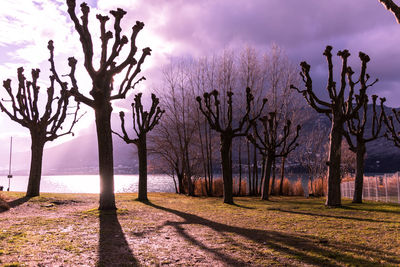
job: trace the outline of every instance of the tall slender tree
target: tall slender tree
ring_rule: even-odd
[[[364,103],[362,108],[355,115],[355,116],[347,121],[347,131],[345,132],[345,136],[350,150],[356,154],[356,167],[355,188],[353,198],[353,203],[362,203],[363,184],[364,174],[364,163],[366,151],[366,145],[367,143],[377,139],[379,136],[382,124],[383,112],[379,115],[377,114],[376,105],[376,101],[379,96],[373,95],[372,98],[373,104],[372,102],[371,129],[371,134],[367,137],[365,128],[367,121],[368,102],[368,98]],[[351,136],[355,136],[355,142],[352,140]],[[383,104],[383,99],[381,99],[381,100]],[[383,108],[383,105],[380,106]]]
[[[100,210],[111,210],[116,209],[114,190],[114,167],[111,122],[110,124],[112,109],[111,101],[125,98],[129,90],[134,88],[137,83],[144,79],[144,77],[135,80],[140,71],[146,57],[151,54],[151,48],[144,48],[139,60],[135,58],[138,50],[136,43],[137,34],[144,28],[144,23],[137,21],[133,27],[130,39],[124,35],[121,36],[122,29],[120,23],[126,12],[122,9],[113,10],[109,12],[114,18],[114,34],[110,31],[106,31],[106,24],[110,17],[99,14],[95,17],[100,21],[100,29],[101,49],[99,66],[96,71],[93,62],[94,54],[92,37],[88,27],[90,7],[85,3],[80,4],[82,15],[80,21],[75,12],[76,4],[76,0],[66,0],[68,8],[68,13],[80,38],[82,49],[84,56],[84,66],[92,81],[92,88],[90,92],[90,97],[85,95],[79,90],[75,76],[77,60],[73,57],[69,58],[69,66],[71,67],[70,76],[73,82],[73,86],[69,93],[73,95],[77,101],[84,103],[93,109],[95,113],[95,119],[98,143],[99,166],[100,178]],[[126,71],[117,93],[111,95],[114,88],[114,76],[124,71]],[[129,43],[129,51],[127,55],[124,59],[119,58],[121,52],[124,46]],[[108,44],[111,39],[115,39],[110,50]]]
[[[302,167],[304,167],[309,177],[309,181],[310,185],[309,189],[309,193],[317,197],[317,193],[314,181],[317,177],[324,178],[326,171],[327,152],[328,134],[329,129],[323,125],[318,123],[313,126],[311,131],[306,135],[302,135],[299,141],[301,145],[302,152],[296,153],[296,157]]]
[[[204,93],[203,100],[199,95],[196,99],[202,114],[206,117],[211,128],[220,134],[220,147],[221,161],[223,180],[223,202],[229,204],[233,204],[233,191],[232,168],[232,142],[233,138],[241,136],[246,136],[254,121],[260,116],[267,101],[267,99],[263,99],[263,103],[257,114],[250,119],[251,105],[253,98],[250,88],[246,87],[246,111],[239,121],[237,126],[233,125],[233,91],[227,91],[227,105],[226,114],[221,112],[221,103],[218,96],[220,94],[215,90],[210,93]]]
[[[18,88],[15,93],[11,84],[11,78],[3,81],[3,85],[10,99],[0,101],[0,109],[7,114],[10,119],[29,129],[31,137],[31,158],[29,178],[26,196],[29,197],[39,196],[40,192],[40,185],[42,169],[42,162],[44,146],[46,142],[55,140],[57,138],[69,134],[73,134],[72,129],[79,119],[78,115],[79,103],[74,107],[69,106],[70,95],[68,93],[68,85],[60,79],[58,75],[54,73],[50,76],[50,84],[47,90],[47,99],[42,113],[41,111],[39,95],[40,89],[38,82],[40,69],[32,69],[31,75],[33,80],[28,81],[24,75],[24,70],[21,66],[17,72],[18,84]],[[48,46],[50,53],[50,58],[51,68],[54,69],[54,50],[53,41],[49,41]],[[63,124],[69,115],[71,115],[70,126],[63,129]],[[59,95],[55,88],[58,84],[60,88]],[[7,107],[7,102],[11,103],[11,107]],[[72,107],[75,111],[69,111]]]
[[[128,134],[125,128],[125,113],[122,111],[120,112],[121,128],[123,135],[114,132],[128,144],[135,144],[137,148],[139,161],[139,178],[138,199],[141,201],[147,201],[147,144],[147,133],[151,131],[158,123],[164,111],[160,109],[159,104],[159,100],[153,93],[151,96],[152,102],[151,106],[150,111],[144,111],[143,105],[141,100],[142,92],[134,96],[134,103],[132,103],[132,110],[133,128],[135,133],[137,137],[135,139],[131,139]]]
[[[353,80],[353,70],[348,65],[348,59],[350,55],[348,50],[339,51],[337,54],[342,60],[342,66],[340,76],[340,88],[338,88],[333,76],[332,47],[328,45],[323,54],[326,57],[328,65],[328,82],[326,87],[330,101],[325,101],[317,97],[310,74],[310,65],[302,61],[300,65],[302,69],[300,74],[303,80],[306,89],[300,90],[295,85],[290,86],[301,93],[309,105],[318,112],[325,114],[329,117],[332,123],[330,135],[330,148],[328,166],[328,193],[326,203],[327,206],[334,207],[341,205],[340,178],[341,148],[345,122],[354,116],[364,104],[366,100],[366,90],[378,81],[376,80],[368,85],[369,76],[366,72],[367,64],[370,60],[369,56],[361,52],[358,54],[361,61],[361,69],[359,77],[355,83]],[[356,85],[359,85],[358,95],[356,93]],[[346,89],[349,97],[345,100]]]
[[[270,112],[269,115],[260,118],[263,128],[263,134],[260,134],[256,127],[253,135],[248,135],[248,139],[259,148],[263,156],[266,160],[265,175],[262,182],[261,199],[264,200],[269,200],[269,188],[272,165],[276,158],[281,157],[286,157],[299,145],[295,142],[298,139],[301,126],[297,125],[293,135],[292,125],[290,120],[287,120],[283,128],[279,125],[279,121],[275,112]],[[279,138],[275,138],[275,136],[279,136]]]

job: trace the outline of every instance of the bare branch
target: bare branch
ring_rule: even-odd
[[[394,15],[398,24],[400,24],[400,7],[395,4],[392,0],[379,0],[382,5]]]

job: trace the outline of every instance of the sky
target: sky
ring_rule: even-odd
[[[392,15],[376,0],[230,0],[92,0],[87,2],[91,9],[89,25],[96,48],[99,43],[99,25],[95,17],[96,13],[107,14],[111,9],[122,8],[128,12],[122,22],[123,32],[129,36],[132,27],[137,20],[145,22],[145,27],[136,39],[139,49],[150,47],[153,53],[145,62],[141,72],[147,79],[139,89],[144,91],[148,88],[156,86],[159,80],[161,66],[168,64],[172,57],[199,57],[219,53],[226,49],[239,50],[245,46],[251,46],[260,51],[268,51],[272,44],[276,44],[283,48],[290,60],[297,65],[302,61],[307,61],[311,66],[312,70],[311,74],[319,92],[323,95],[326,77],[326,61],[322,54],[326,45],[332,45],[335,51],[349,48],[351,55],[350,62],[356,72],[360,67],[357,52],[362,51],[372,57],[367,69],[372,79],[379,78],[379,82],[371,89],[372,93],[387,98],[387,106],[400,107],[400,27]],[[67,58],[73,56],[78,59],[78,83],[83,92],[90,91],[90,82],[82,67],[82,54],[78,36],[66,11],[65,0],[1,0],[0,8],[0,80],[11,78],[15,87],[16,68],[24,66],[26,77],[30,78],[30,68],[41,68],[41,86],[44,90],[48,85],[48,56],[47,43],[51,38],[54,42],[57,68],[60,74],[68,73]],[[8,139],[12,135],[21,149],[30,147],[29,131],[8,119],[4,113],[0,113],[0,140],[3,151],[8,149]],[[86,127],[93,123],[93,112],[89,110],[76,130],[78,134],[87,131]],[[0,88],[0,97],[5,98],[4,89]],[[112,25],[111,19],[107,25]],[[77,1],[78,8],[81,1]]]

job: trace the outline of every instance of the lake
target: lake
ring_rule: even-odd
[[[100,181],[98,175],[52,175],[50,176],[42,176],[40,192],[55,193],[100,193]],[[148,192],[175,192],[174,184],[172,179],[170,176],[161,174],[162,175],[148,175]],[[115,192],[119,193],[130,192],[137,192],[138,184],[138,175],[115,175],[114,178],[115,188]],[[28,182],[28,176],[14,176],[11,181],[10,191],[26,191]],[[6,176],[0,177],[0,186],[4,187],[3,191],[8,189],[8,180]]]
[[[100,193],[100,180],[98,175],[50,175],[48,176],[42,176],[40,192],[55,193]],[[174,182],[170,176],[163,174],[148,174],[148,192],[175,192]],[[138,188],[138,175],[114,175],[115,193],[126,193],[137,192]],[[14,176],[11,180],[11,191],[19,191],[26,192],[28,181],[28,176]],[[288,175],[289,179],[294,181],[302,177],[303,186],[306,191],[308,181],[304,176],[304,174],[297,174],[295,175]],[[8,184],[8,180],[6,176],[0,176],[0,186],[4,186],[3,190],[7,190]],[[239,179],[235,174],[234,179]],[[218,174],[217,176],[214,178],[218,178]]]

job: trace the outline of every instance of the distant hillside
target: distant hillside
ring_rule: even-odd
[[[43,164],[43,174],[62,174],[85,173],[98,173],[97,139],[94,126],[92,130],[87,130],[88,134],[78,136],[72,140],[51,148],[45,149]],[[400,148],[395,147],[391,142],[382,137],[372,142],[368,143],[367,149],[366,168],[366,172],[391,172],[400,171]],[[138,167],[136,149],[134,145],[127,145],[119,138],[114,136],[113,140],[114,148],[114,159],[115,173],[137,173]],[[327,129],[327,136],[329,135],[330,121],[326,116],[315,112],[307,107],[302,111],[305,114],[311,114],[304,123],[301,132],[302,135],[308,135],[312,129],[317,123]],[[13,173],[18,174],[27,174],[29,169],[30,159],[30,151],[22,153],[15,153],[13,156]],[[5,174],[8,167],[8,150],[0,153],[0,158],[2,169],[1,173]],[[242,153],[242,163],[247,162],[246,153]],[[368,120],[366,133],[370,133],[371,124]],[[115,130],[119,127],[117,118],[114,118]],[[233,148],[234,153],[233,158],[237,157],[237,148]],[[387,114],[391,114],[391,108],[386,107]],[[301,147],[294,152],[301,153]],[[372,105],[369,108],[369,114],[371,114]],[[219,164],[217,159],[215,166]]]
[[[385,124],[383,124],[381,133],[381,137],[376,140],[367,143],[367,155],[365,165],[365,172],[393,172],[400,171],[400,148],[395,147],[392,142],[388,140],[382,136],[386,130]],[[311,112],[312,116],[310,117],[302,128],[302,134],[307,135],[307,132],[311,131],[313,125],[319,122],[320,125],[325,125],[329,131],[331,122],[326,115],[315,113],[317,112]],[[371,133],[372,122],[370,117],[372,113],[372,104],[368,106],[368,115],[369,117],[367,121],[365,133],[367,138]],[[388,116],[392,114],[392,108],[385,107],[385,112]],[[399,130],[400,130],[400,126],[397,125]]]

